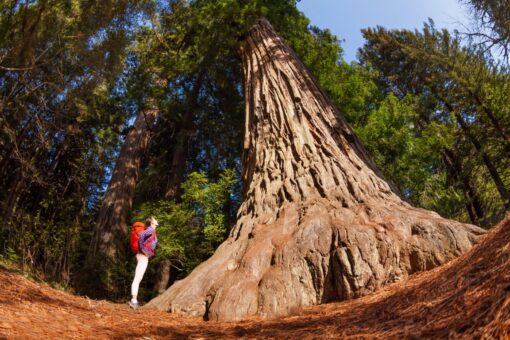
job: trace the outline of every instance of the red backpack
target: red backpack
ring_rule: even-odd
[[[131,230],[130,241],[131,248],[132,250],[135,254],[139,253],[140,249],[139,248],[139,237],[141,233],[145,230],[145,224],[141,222],[135,222]]]

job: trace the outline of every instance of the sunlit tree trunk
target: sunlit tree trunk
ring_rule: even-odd
[[[98,294],[115,294],[115,288],[112,282],[112,272],[116,264],[123,263],[126,257],[125,253],[128,228],[126,220],[131,209],[135,189],[140,169],[142,158],[148,146],[151,128],[155,120],[158,111],[152,105],[149,109],[141,110],[128,134],[122,147],[100,209],[92,240],[87,257],[87,270],[94,274],[100,280]]]
[[[186,163],[190,150],[189,146],[191,137],[194,133],[194,121],[198,104],[199,95],[203,80],[204,72],[200,71],[193,83],[192,87],[187,94],[185,111],[180,125],[175,144],[173,148],[172,162],[169,171],[169,178],[165,195],[165,199],[170,200],[178,199],[179,189],[184,177]],[[167,259],[161,261],[158,267],[156,278],[154,285],[154,291],[159,294],[163,293],[169,285],[171,270],[171,261]]]
[[[185,279],[177,282],[163,294],[149,302],[147,306],[174,312],[180,312],[216,320],[234,320],[253,315],[269,317],[294,313],[304,306],[335,300],[359,297],[417,271],[433,268],[468,250],[483,232],[480,228],[445,219],[433,212],[414,208],[404,202],[392,191],[343,117],[332,105],[309,72],[266,20],[260,20],[249,32],[241,51],[243,61],[246,113],[243,165],[244,200],[238,212],[238,220],[229,237],[210,259],[200,265]]]

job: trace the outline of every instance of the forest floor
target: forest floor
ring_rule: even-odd
[[[152,310],[131,311],[127,305],[87,299],[54,289],[45,284],[32,282],[21,275],[7,270],[0,270],[0,339],[50,339],[54,338],[85,339],[132,339],[269,338],[307,339],[312,338],[423,338],[510,338],[510,215],[505,220],[491,230],[481,243],[459,258],[431,271],[413,275],[408,279],[386,287],[371,295],[354,300],[305,308],[295,316],[270,320],[250,319],[238,322],[206,322],[199,319]]]

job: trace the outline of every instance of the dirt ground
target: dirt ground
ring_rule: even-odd
[[[44,284],[35,283],[18,274],[4,270],[0,270],[0,339],[151,339],[252,338],[304,339],[321,338],[467,338],[510,339],[510,217],[508,217],[491,231],[480,244],[458,259],[431,271],[414,275],[406,280],[389,286],[369,296],[354,300],[311,307],[300,311],[298,315],[279,319],[265,320],[254,318],[239,322],[206,322],[199,319],[152,310],[141,309],[135,312],[126,305],[87,299],[56,290]]]

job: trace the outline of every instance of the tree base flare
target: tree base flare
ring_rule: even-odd
[[[149,302],[146,307],[154,307],[162,310],[199,316],[209,320],[238,320],[254,314],[265,318],[296,314],[303,307],[330,301],[356,298],[370,293],[385,285],[399,280],[417,271],[427,270],[442,264],[470,249],[486,231],[477,227],[445,219],[432,212],[414,208],[407,205],[390,203],[386,205],[363,204],[352,208],[339,207],[324,199],[318,199],[299,206],[290,204],[282,209],[277,221],[270,224],[245,225],[237,235],[232,235],[209,260],[197,267],[187,278],[176,283],[163,294]]]

